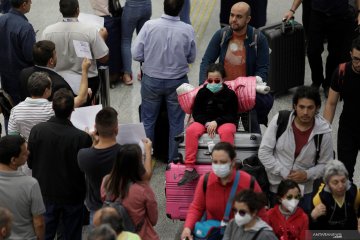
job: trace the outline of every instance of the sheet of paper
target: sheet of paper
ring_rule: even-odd
[[[119,129],[118,134],[116,138],[118,143],[121,144],[137,144],[142,141],[142,139],[146,138],[146,135],[143,123],[131,123],[129,124],[119,124]]]
[[[92,59],[92,56],[89,43],[84,41],[73,40],[73,43],[76,55],[80,58],[85,58]]]
[[[63,72],[59,72],[59,73],[65,80],[70,86],[75,94],[78,95],[80,87],[81,79],[81,75],[73,73]]]
[[[81,130],[90,132],[94,131],[95,119],[97,113],[102,109],[102,105],[98,105],[90,106],[87,107],[75,108],[74,112],[72,113],[71,118],[70,120],[75,127]]]
[[[84,13],[80,13],[78,17],[79,22],[82,22],[90,24],[97,28],[98,30],[103,27],[104,27],[104,18],[93,14]]]

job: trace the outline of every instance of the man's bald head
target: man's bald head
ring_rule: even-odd
[[[120,234],[123,230],[123,220],[122,218],[116,209],[112,207],[104,207],[95,212],[93,220],[93,224],[95,227],[99,226],[103,224],[107,224],[111,226],[114,231],[118,234]]]
[[[246,16],[251,16],[251,9],[249,5],[247,3],[243,2],[240,2],[236,3],[232,6],[231,11],[233,10],[238,11],[245,12],[246,14]]]

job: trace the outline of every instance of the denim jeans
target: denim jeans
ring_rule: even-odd
[[[142,1],[138,3],[132,3],[131,1],[127,1],[123,9],[121,21],[121,53],[124,73],[132,74],[132,70],[131,68],[132,64],[131,47],[131,43],[133,35],[134,29],[138,33],[146,21],[150,19],[152,13],[151,2],[149,1]]]
[[[62,235],[64,240],[81,240],[82,236],[82,231],[84,208],[84,203],[78,204],[59,204],[45,201],[46,212],[45,215],[45,240],[53,240],[57,232],[58,225],[60,221],[60,216],[62,216],[62,220],[63,228]]]
[[[191,24],[190,15],[190,9],[191,7],[190,0],[184,0],[184,3],[182,9],[180,13],[180,20],[188,24]]]
[[[176,90],[182,83],[188,83],[187,75],[182,78],[173,80],[152,78],[144,74],[142,79],[141,90],[142,105],[141,108],[141,119],[142,119],[147,137],[154,141],[154,135],[155,123],[158,116],[163,97],[166,100],[169,122],[169,161],[171,161],[178,156],[177,142],[173,138],[184,131],[184,119],[185,115],[178,102]]]

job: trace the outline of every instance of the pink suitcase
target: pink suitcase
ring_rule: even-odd
[[[189,207],[193,199],[193,198],[197,182],[197,180],[179,187],[177,183],[182,177],[185,170],[185,165],[179,164],[170,163],[167,167],[166,174],[165,190],[166,202],[166,213],[168,218],[176,220],[185,220],[187,213]],[[197,172],[201,175],[205,173],[210,172],[212,167],[211,165],[196,165],[195,168]]]

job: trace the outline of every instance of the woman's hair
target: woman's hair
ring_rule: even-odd
[[[222,64],[217,63],[213,63],[208,66],[206,74],[208,75],[208,73],[213,72],[219,72],[221,74],[222,78],[225,78],[226,77],[226,73],[224,68]]]
[[[235,202],[244,203],[247,205],[251,213],[254,213],[256,210],[257,212],[260,210],[267,204],[267,199],[265,194],[261,192],[253,192],[255,191],[248,189],[246,189],[241,191],[235,196],[234,200]]]
[[[341,161],[337,160],[329,160],[325,167],[323,178],[323,179],[326,185],[329,181],[331,177],[337,175],[341,176],[345,176],[348,180],[348,172],[344,165]]]
[[[145,173],[145,169],[142,162],[142,153],[140,148],[138,144],[126,144],[121,146],[119,150],[108,180],[105,183],[105,189],[111,194],[124,200],[128,192],[130,184],[142,181],[142,177]]]
[[[290,189],[297,188],[301,193],[301,191],[298,184],[295,181],[287,179],[281,181],[278,187],[277,196],[279,199],[283,197]]]
[[[219,151],[222,150],[226,152],[227,153],[231,160],[235,159],[236,155],[236,150],[235,152],[234,146],[227,142],[221,142],[217,143],[214,147],[213,146],[212,153],[215,151]]]

